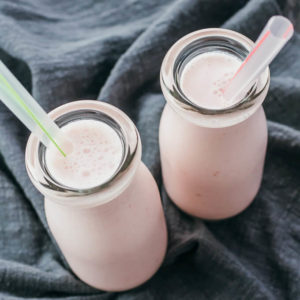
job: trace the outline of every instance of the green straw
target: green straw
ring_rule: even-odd
[[[39,140],[47,147],[52,143],[65,158],[66,156],[66,151],[64,151],[60,145],[64,145],[68,142],[61,132],[59,128],[54,122],[28,92],[4,64],[0,60],[0,98],[5,105],[17,116],[32,133],[36,135]]]

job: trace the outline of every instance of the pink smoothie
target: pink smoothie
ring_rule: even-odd
[[[159,192],[156,182],[150,172],[141,160],[141,146],[139,136],[133,123],[123,112],[111,105],[98,101],[85,100],[72,102],[59,107],[48,114],[54,119],[66,116],[70,112],[77,117],[62,127],[62,131],[66,134],[73,144],[72,152],[65,158],[53,147],[46,150],[44,162],[40,162],[38,152],[39,141],[32,134],[28,142],[26,152],[26,164],[31,180],[45,197],[45,212],[48,224],[52,234],[72,270],[82,281],[101,290],[114,291],[119,291],[133,288],[145,282],[157,271],[163,260],[167,245],[167,230]],[[120,127],[120,134],[104,122],[87,118],[83,111],[88,110],[102,113],[113,119]],[[45,175],[45,168],[40,167],[46,160],[46,168],[56,182],[52,180],[50,185],[44,179]],[[62,191],[61,185],[67,187]],[[101,185],[94,190],[89,189]]]
[[[91,119],[89,120],[80,120],[75,122],[71,122],[61,128],[63,132],[73,144],[73,151],[64,158],[54,147],[50,147],[46,154],[46,161],[49,172],[57,181],[69,187],[79,189],[86,189],[94,187],[103,183],[109,179],[116,171],[120,164],[122,156],[122,146],[121,141],[118,135],[113,129],[103,122]]]
[[[187,117],[179,113],[168,103],[163,112],[161,119],[159,136],[162,170],[165,187],[170,197],[178,207],[190,214],[206,219],[220,219],[232,216],[240,212],[248,206],[254,198],[259,188],[262,176],[267,140],[267,129],[265,116],[261,106],[250,116],[245,117],[243,121],[232,126],[224,126],[222,118],[217,115],[212,115],[214,128],[203,127],[196,124]],[[189,100],[202,107],[210,109],[221,109],[229,107],[235,103],[225,100],[221,92],[239,66],[241,62],[233,56],[218,52],[210,52],[197,56],[189,61],[182,72],[180,79],[180,87]],[[246,110],[236,112],[242,115],[248,114]],[[165,97],[172,97],[166,93]]]
[[[233,104],[230,100],[226,100],[223,96],[223,91],[241,64],[240,60],[234,56],[225,54],[221,52],[209,52],[197,56],[187,63],[182,73],[180,83],[182,89],[184,93],[191,101],[200,106],[211,109],[222,109],[230,106]]]

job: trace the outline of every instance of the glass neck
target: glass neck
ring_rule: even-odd
[[[204,53],[215,52],[220,52],[234,56],[240,60],[244,60],[254,45],[252,41],[242,35],[232,31],[223,29],[207,29],[194,32],[182,38],[173,45],[165,57],[161,69],[161,87],[168,104],[178,113],[186,119],[198,125],[205,127],[227,127],[242,122],[255,112],[262,103],[268,90],[269,82],[269,69],[267,68],[259,77],[246,94],[243,99],[229,107],[218,109],[211,109],[199,106],[185,95],[180,84],[181,75],[185,67],[193,58]]]
[[[85,207],[98,205],[109,201],[116,197],[129,185],[141,159],[141,145],[138,132],[131,120],[122,112],[118,109],[108,104],[97,101],[75,101],[57,108],[49,114],[61,128],[71,122],[75,122],[79,120],[96,120],[104,123],[114,130],[120,139],[122,147],[122,159],[117,169],[113,175],[104,182],[95,187],[87,189],[77,189],[68,187],[54,178],[49,171],[46,162],[46,147],[38,141],[36,137],[31,135],[28,141],[26,151],[26,165],[28,173],[33,183],[37,188],[45,197],[65,205]]]

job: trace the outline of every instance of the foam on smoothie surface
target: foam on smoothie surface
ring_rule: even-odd
[[[69,123],[62,127],[62,131],[66,134],[73,144],[73,151],[67,157],[63,157],[54,147],[49,147],[46,152],[46,163],[50,173],[56,181],[68,187],[78,189],[88,189],[99,185],[107,181],[116,171],[122,159],[122,146],[121,141],[118,135],[113,129],[103,122],[90,119],[92,120],[80,120]]]
[[[189,100],[202,107],[213,109],[219,109],[231,106],[233,103],[225,99],[222,91],[229,82],[241,64],[243,62],[232,55],[219,52],[209,52],[199,55],[189,61],[184,68],[180,80],[181,89]]]

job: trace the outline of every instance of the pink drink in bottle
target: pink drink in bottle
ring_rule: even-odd
[[[240,101],[236,102],[224,99],[222,91],[251,49],[254,45],[249,39],[242,35],[232,31],[223,29],[207,29],[194,32],[182,38],[171,47],[163,62],[161,70],[161,86],[167,102],[161,118],[159,137],[163,179],[167,193],[175,204],[187,213],[201,218],[214,220],[233,216],[245,209],[253,200],[259,189],[262,177],[267,141],[267,130],[265,114],[261,105],[266,95],[269,85],[269,72],[268,68],[263,72],[249,91],[240,97]]]
[[[26,151],[26,166],[32,182],[45,197],[45,211],[50,230],[71,268],[78,277],[91,286],[108,291],[120,291],[135,287],[145,282],[156,272],[163,260],[166,251],[167,241],[166,225],[158,189],[153,177],[141,160],[141,144],[137,130],[129,118],[116,107],[97,101],[76,101],[56,108],[50,114],[73,143],[73,151],[65,158],[54,148],[45,148],[32,134],[29,138]]]

